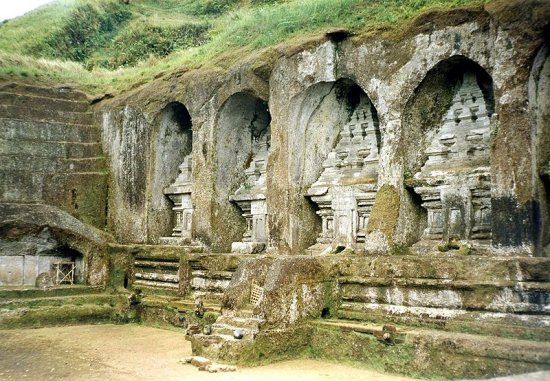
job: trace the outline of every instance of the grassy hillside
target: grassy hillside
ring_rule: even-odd
[[[90,91],[97,92],[110,86],[114,91],[148,80],[161,72],[177,68],[229,63],[247,53],[334,27],[341,27],[356,31],[398,28],[401,23],[432,7],[452,7],[474,3],[482,3],[488,0],[188,0],[131,0],[127,6],[118,0],[58,0],[16,19],[0,24],[0,74],[47,77],[81,84]]]

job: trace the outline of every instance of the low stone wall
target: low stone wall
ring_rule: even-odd
[[[193,300],[198,297],[211,302],[219,302],[222,296],[239,264],[245,255],[199,253],[201,247],[183,246],[139,245],[111,245],[108,250],[112,259],[111,271],[113,275],[112,284],[117,287],[126,287],[132,289],[141,288],[145,294],[153,294],[182,297],[188,300]]]
[[[327,257],[325,261],[338,285],[335,296],[337,309],[330,312],[334,317],[383,323],[389,322],[438,328],[448,330],[544,340],[550,340],[547,328],[550,323],[550,261],[546,258],[513,257],[497,258],[461,255],[436,255],[420,256]]]

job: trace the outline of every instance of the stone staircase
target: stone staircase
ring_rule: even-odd
[[[176,257],[153,258],[141,256],[136,256],[134,260],[134,280],[133,284],[134,288],[145,288],[149,290],[170,290],[179,291],[179,277],[180,259]]]
[[[190,336],[190,340],[192,345],[192,350],[194,354],[224,362],[233,363],[238,362],[247,346],[252,347],[255,337],[260,331],[263,320],[254,316],[251,310],[238,310],[223,314],[219,316],[215,323],[211,325],[211,334],[198,334]],[[240,338],[234,337],[237,332],[242,336]]]
[[[83,221],[97,227],[103,227],[105,223],[105,203],[107,192],[106,162],[103,156],[100,140],[100,131],[94,124],[94,118],[90,108],[90,101],[85,94],[72,89],[60,87],[47,88],[15,83],[0,84],[0,199],[5,202],[24,203],[43,203],[57,206]]]
[[[182,283],[188,280],[188,270],[184,268],[186,255],[191,252],[193,253],[202,251],[202,247],[198,246],[139,245],[133,248],[129,245],[132,267],[132,278],[131,287],[135,289],[140,288],[144,294],[155,295],[180,296],[184,295],[190,286]]]
[[[121,294],[110,294],[101,289],[84,286],[59,286],[49,289],[27,288],[0,288],[0,329],[15,328],[35,328],[47,326],[114,322],[127,311],[127,295]]]

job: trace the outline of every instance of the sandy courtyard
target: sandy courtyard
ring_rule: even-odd
[[[0,380],[70,380],[83,381],[108,380],[119,381],[160,380],[164,381],[179,380],[253,380],[278,381],[339,380],[411,380],[405,377],[386,375],[364,369],[359,369],[331,363],[309,360],[287,361],[255,368],[239,368],[237,372],[212,374],[199,371],[191,365],[178,363],[180,360],[191,354],[190,342],[185,341],[182,333],[172,331],[133,325],[87,325],[79,326],[33,329],[9,330],[0,331]]]

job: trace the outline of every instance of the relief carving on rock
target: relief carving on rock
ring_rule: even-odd
[[[428,225],[423,234],[422,239],[433,240],[475,240],[479,242],[487,242],[491,236],[491,183],[489,141],[491,121],[486,102],[475,73],[466,71],[463,76],[463,80],[453,98],[452,103],[442,121],[441,126],[433,138],[426,152],[428,159],[420,170],[414,176],[414,191],[421,196],[423,207],[428,211]]]
[[[357,248],[363,246],[369,217],[376,194],[380,145],[380,133],[374,107],[368,98],[363,95],[348,122],[341,127],[338,137],[338,143],[323,163],[323,171],[318,179],[308,190],[306,195],[319,207],[317,213],[322,219],[321,231],[315,245],[309,248],[310,251],[319,253],[332,251],[337,247]]]

